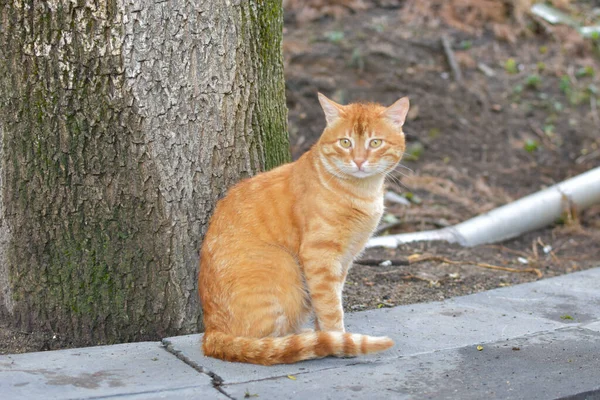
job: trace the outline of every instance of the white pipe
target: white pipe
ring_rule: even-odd
[[[366,247],[383,247],[394,248],[401,244],[418,241],[429,241],[442,240],[468,247],[475,246],[481,244],[497,242],[518,236],[526,232],[538,229],[553,223],[562,216],[568,201],[580,211],[594,204],[600,203],[600,166],[589,171],[545,189],[451,227],[435,230],[377,237],[373,238],[367,243]]]

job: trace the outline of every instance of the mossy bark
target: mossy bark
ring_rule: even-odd
[[[289,160],[281,49],[282,9],[280,1],[217,2],[194,0],[159,2],[109,0],[105,2],[56,0],[46,1],[0,1],[0,317],[25,330],[48,330],[83,344],[138,340],[197,331],[200,326],[200,309],[196,288],[198,249],[216,200],[236,181]]]

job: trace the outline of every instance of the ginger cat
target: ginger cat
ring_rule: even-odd
[[[318,142],[298,160],[238,183],[218,203],[202,245],[199,278],[199,291],[203,306],[205,331],[203,349],[205,355],[225,360],[268,365],[294,362],[328,356],[352,356],[382,351],[394,345],[390,338],[345,333],[342,303],[342,291],[348,270],[378,224],[383,212],[384,177],[399,163],[405,149],[405,141],[402,129],[409,107],[408,97],[402,98],[387,108],[377,104],[361,104],[339,105],[319,93],[319,100],[326,116],[327,125]],[[300,328],[314,311],[316,330],[304,331]]]

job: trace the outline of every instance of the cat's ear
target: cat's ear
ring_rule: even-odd
[[[404,123],[410,106],[408,97],[403,97],[390,106],[384,111],[383,115],[388,119],[395,125],[402,127]]]
[[[324,112],[328,126],[333,124],[335,122],[341,117],[343,110],[343,106],[340,105],[329,99],[324,95],[322,93],[318,93],[318,98]]]

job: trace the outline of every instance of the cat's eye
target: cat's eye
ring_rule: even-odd
[[[352,144],[350,140],[346,138],[342,138],[344,139],[340,139],[339,142],[340,146],[347,149],[348,148],[350,148]]]
[[[369,144],[371,148],[377,148],[381,146],[383,142],[381,139],[372,139]]]

